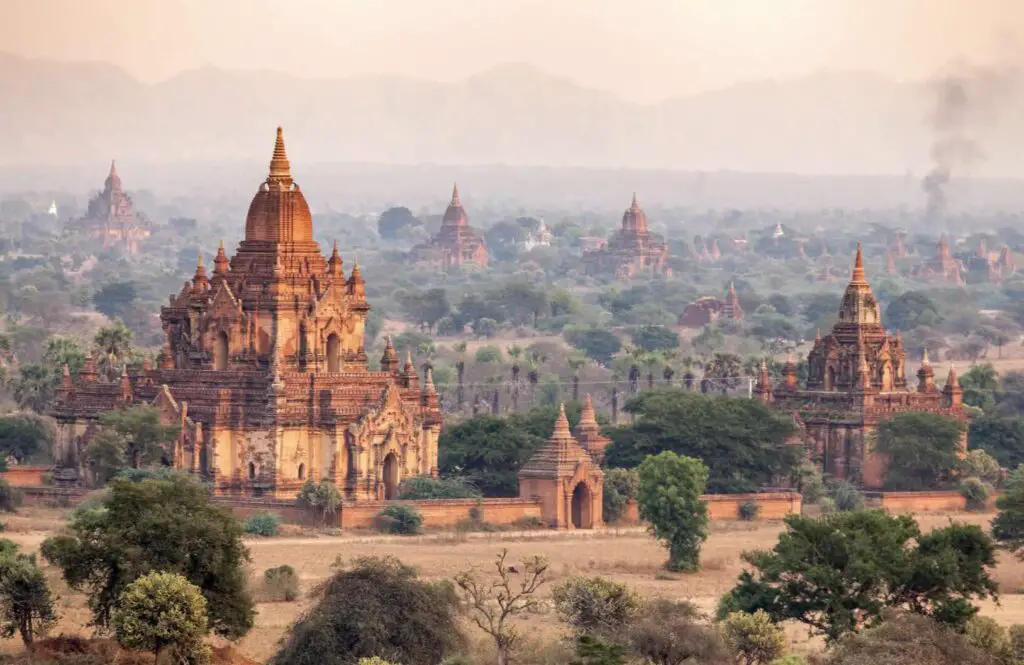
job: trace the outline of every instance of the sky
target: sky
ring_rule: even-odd
[[[526,63],[574,81],[644,103],[724,87],[741,80],[796,77],[827,69],[863,69],[902,79],[925,79],[953,60],[984,64],[1024,61],[1024,0],[0,0],[0,51],[28,57],[110,63],[149,83],[200,67],[286,71],[302,77],[346,77],[373,74],[392,74],[452,82],[505,63]]]

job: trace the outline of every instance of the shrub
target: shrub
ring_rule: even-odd
[[[679,665],[684,662],[705,665],[728,663],[731,657],[717,630],[703,622],[696,607],[687,602],[676,602],[659,599],[649,603],[641,614],[626,630],[626,638],[631,651],[639,657],[656,665]]]
[[[1010,641],[1013,658],[1019,663],[1024,661],[1024,625],[1016,624],[1009,627],[1008,632],[1008,636]]]
[[[824,660],[824,665],[993,665],[990,655],[969,643],[965,637],[941,625],[929,618],[912,614],[891,616],[874,627],[840,641]]]
[[[854,485],[847,481],[843,480],[838,480],[829,483],[829,493],[835,504],[836,509],[840,512],[846,512],[860,510],[864,507],[865,500],[863,495]]]
[[[334,515],[340,506],[342,501],[341,493],[329,479],[324,479],[318,484],[309,479],[304,483],[297,496],[298,505],[302,506],[320,518],[322,522],[326,523],[328,517]]]
[[[622,665],[625,661],[625,648],[621,645],[604,640],[597,636],[587,634],[578,636],[575,648],[576,659],[570,661],[569,665]]]
[[[817,503],[822,499],[827,496],[827,490],[824,479],[819,469],[814,465],[805,463],[798,471],[798,488],[801,495],[803,503],[813,504]]]
[[[823,515],[831,514],[837,512],[836,501],[830,497],[827,496],[820,499],[818,503],[820,513]]]
[[[413,476],[402,481],[398,490],[398,498],[406,500],[452,499],[475,498],[482,496],[480,491],[466,480],[458,477],[442,478],[435,478],[428,476]]]
[[[419,533],[423,522],[423,518],[420,512],[413,506],[398,504],[392,504],[383,509],[377,516],[376,521],[377,528],[384,533],[407,535],[413,535]]]
[[[275,513],[261,511],[253,515],[244,522],[244,530],[246,534],[268,537],[272,537],[278,535],[281,520],[280,516]]]
[[[399,665],[392,662],[384,659],[377,656],[366,658],[360,658],[358,661],[358,665]]]
[[[738,508],[738,514],[741,519],[745,521],[753,521],[758,518],[760,511],[760,506],[755,500],[743,502]]]
[[[968,452],[965,458],[957,462],[957,471],[963,477],[976,477],[989,484],[996,483],[1000,479],[1001,469],[999,462],[985,450],[975,449]]]
[[[965,479],[960,486],[960,493],[966,500],[966,508],[970,511],[984,511],[987,507],[988,501],[992,493],[992,488],[980,479],[975,477],[971,477]]]
[[[604,473],[603,498],[603,517],[606,524],[614,524],[620,519],[628,501],[636,499],[639,486],[639,475],[635,469],[607,469]]]
[[[21,507],[22,503],[22,495],[21,491],[13,487],[5,480],[0,480],[0,511],[11,513],[17,512],[17,509]]]
[[[165,572],[152,572],[137,579],[128,586],[117,602],[112,620],[115,635],[119,643],[128,648],[153,652],[158,663],[162,653],[169,647],[181,661],[209,660],[202,641],[208,630],[206,601],[199,589],[182,576]]]
[[[526,531],[544,529],[548,527],[543,520],[538,516],[534,515],[529,515],[516,519],[512,524],[513,527],[518,530],[522,530]]]
[[[552,597],[555,608],[561,618],[578,633],[614,634],[628,623],[636,613],[640,606],[639,598],[629,587],[622,583],[599,577],[588,578],[580,577],[572,577],[553,589]]]
[[[970,644],[990,654],[997,662],[1012,663],[1012,645],[1009,635],[1006,630],[993,619],[989,617],[974,616],[967,623],[964,630],[964,636]]]
[[[784,631],[773,623],[769,615],[761,609],[752,614],[743,612],[731,613],[718,625],[726,644],[742,665],[767,665],[772,661],[781,657],[786,648],[787,642]]]
[[[264,572],[263,583],[266,599],[272,601],[283,601],[290,602],[296,600],[299,596],[299,577],[294,568],[286,564],[277,567],[268,569]]]
[[[770,665],[807,665],[807,662],[804,657],[798,654],[787,654],[771,662]]]

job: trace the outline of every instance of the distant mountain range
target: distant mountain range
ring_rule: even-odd
[[[505,65],[453,84],[386,76],[312,80],[277,72],[232,71],[210,68],[188,71],[155,85],[144,84],[112,65],[45,61],[0,54],[0,166],[103,163],[112,156],[129,162],[170,164],[261,159],[270,149],[274,126],[283,125],[293,158],[304,163],[339,162],[536,165],[605,168],[720,170],[779,173],[924,173],[933,137],[926,122],[931,102],[926,85],[893,81],[870,73],[833,71],[797,79],[755,81],[651,105],[633,103],[627,89],[616,95],[583,87],[525,65]],[[987,132],[980,144],[988,158],[975,169],[977,174],[1024,176],[1024,109],[1016,102],[1001,115],[1012,119]]]

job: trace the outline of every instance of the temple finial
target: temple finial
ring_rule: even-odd
[[[283,136],[283,130],[278,126],[272,159],[270,163],[269,180],[291,181],[290,164],[286,152]]]
[[[117,176],[116,165],[116,160],[112,159],[110,168],[110,172],[109,175],[112,176]]]
[[[454,183],[453,188],[452,196],[450,205],[455,206],[461,206],[460,196],[457,183]]]
[[[863,262],[861,242],[858,241],[854,267],[851,281],[856,282],[861,282],[866,281]]]
[[[556,419],[552,436],[552,438],[563,438],[571,436],[569,426],[564,407],[564,403],[561,403],[559,409],[559,413]]]
[[[631,208],[634,209],[638,209],[639,207],[635,190],[632,195]]]

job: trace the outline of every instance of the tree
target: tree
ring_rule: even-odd
[[[407,293],[399,299],[410,318],[417,324],[426,323],[432,328],[442,318],[448,315],[451,311],[451,305],[448,300],[446,291],[442,288],[432,288],[424,291]]]
[[[17,381],[14,386],[14,397],[20,409],[30,409],[38,413],[44,413],[49,410],[54,401],[56,382],[59,376],[43,363],[27,363],[20,368]]]
[[[630,500],[635,500],[639,489],[639,476],[636,469],[609,468],[604,471],[604,480],[602,501],[603,505],[602,515],[606,524],[614,524],[621,516],[626,506]]]
[[[708,488],[712,493],[751,492],[780,478],[788,478],[797,470],[800,455],[786,442],[796,429],[792,421],[759,401],[707,396],[681,390],[645,392],[628,402],[624,410],[634,416],[632,424],[608,430],[612,442],[606,451],[605,465],[611,468],[635,468],[647,457],[666,450],[703,460],[710,469]]]
[[[133,333],[119,320],[115,320],[112,326],[101,328],[94,337],[94,348],[97,359],[97,369],[112,381],[118,379],[124,365],[132,354],[132,347]]]
[[[700,566],[699,559],[701,543],[707,538],[708,511],[700,497],[705,492],[708,476],[708,468],[698,459],[677,455],[670,451],[665,451],[647,458],[640,464],[638,471],[640,480],[638,499],[641,518],[650,524],[652,533],[655,537],[665,542],[669,550],[669,558],[666,568],[675,571],[697,571]]]
[[[1004,488],[1003,492],[996,502],[999,512],[992,521],[992,534],[995,540],[1003,547],[1013,553],[1019,558],[1024,559],[1024,465],[1020,465],[1012,472]]]
[[[970,600],[996,596],[997,586],[989,574],[995,564],[995,544],[978,526],[954,523],[924,534],[910,515],[891,516],[880,510],[837,513],[818,519],[794,515],[785,517],[786,530],[771,551],[746,551],[741,558],[754,569],[741,572],[737,586],[722,599],[719,609],[720,617],[735,611],[755,612],[763,609],[776,622],[794,619],[807,625],[813,634],[824,635],[831,643],[847,633],[877,624],[886,608],[923,614],[960,629],[977,610]]]
[[[415,217],[409,209],[405,207],[394,207],[386,210],[380,214],[377,225],[379,237],[391,240],[395,240],[407,234],[409,229],[422,226],[422,221]]]
[[[648,603],[642,615],[626,630],[626,639],[632,652],[646,661],[658,665],[719,665],[730,662],[731,656],[716,629],[701,622],[699,610],[690,603],[659,599]]]
[[[741,612],[730,613],[719,626],[727,646],[735,655],[740,665],[768,665],[784,654],[787,644],[787,639],[784,631],[773,623],[770,616],[761,609],[752,614]]]
[[[520,635],[512,620],[519,615],[535,610],[541,603],[536,593],[545,582],[548,564],[542,557],[534,557],[523,561],[521,567],[521,582],[517,585],[513,583],[510,567],[505,565],[508,552],[506,548],[497,556],[495,564],[498,579],[489,583],[481,581],[471,570],[461,573],[454,579],[473,622],[494,641],[497,655],[497,665],[508,665],[511,654],[517,645]]]
[[[107,442],[120,448],[122,458],[127,464],[136,469],[146,466],[163,463],[170,465],[170,452],[180,432],[180,425],[163,425],[160,421],[160,410],[150,405],[140,405],[131,408],[101,413],[99,420],[102,425],[109,428],[112,435]]]
[[[995,394],[999,387],[999,375],[990,363],[976,365],[972,367],[959,378],[959,382],[963,391],[963,402],[968,405],[977,407],[989,411],[995,407]]]
[[[322,523],[326,523],[328,518],[336,513],[342,502],[342,497],[336,486],[330,479],[324,478],[317,484],[311,479],[306,479],[297,496],[297,503],[301,506],[319,516]]]
[[[404,665],[437,665],[463,645],[463,638],[458,621],[458,600],[450,585],[432,583],[418,579],[415,570],[390,556],[357,558],[336,572],[313,593],[317,602],[294,623],[282,641],[280,650],[270,659],[270,665],[350,665],[362,658],[378,657]]]
[[[640,600],[636,593],[623,583],[599,577],[587,578],[577,576],[569,579],[552,590],[552,598],[556,610],[561,618],[579,634],[596,634],[612,636],[618,634],[634,617],[640,609]]]
[[[93,302],[96,310],[111,319],[124,319],[137,297],[137,292],[135,284],[129,281],[122,281],[106,283],[100,287],[93,296]]]
[[[114,634],[119,643],[127,648],[154,653],[157,663],[166,649],[171,649],[182,662],[208,661],[203,640],[208,631],[207,603],[199,589],[180,574],[164,572],[151,572],[129,584],[119,599],[112,615]]]
[[[584,352],[587,356],[604,365],[610,364],[613,356],[621,350],[622,344],[618,337],[606,330],[600,329],[586,329],[582,330],[565,331],[564,335],[568,343],[574,347]]]
[[[215,633],[228,637],[241,637],[252,627],[254,615],[253,603],[247,591],[245,565],[250,558],[242,542],[242,524],[231,515],[209,503],[207,491],[202,485],[182,476],[174,476],[164,481],[150,480],[136,483],[126,480],[114,480],[101,504],[102,510],[76,510],[64,532],[44,540],[41,550],[45,559],[61,568],[65,580],[72,589],[87,592],[95,626],[108,627],[116,601],[132,581],[151,571],[175,572],[182,575],[200,589],[206,600],[210,627]]]
[[[35,556],[18,553],[16,544],[4,538],[0,555],[0,634],[8,638],[18,633],[26,647],[32,643],[35,637],[44,635],[56,620],[52,597],[43,571],[37,566]]]
[[[1014,416],[986,415],[972,419],[968,431],[968,442],[970,447],[984,450],[993,456],[1002,467],[1013,469],[1024,462],[1024,419]]]
[[[0,459],[13,458],[19,463],[24,463],[41,451],[48,451],[53,439],[52,426],[44,419],[34,414],[22,413],[0,417]]]
[[[724,395],[729,390],[735,389],[739,384],[742,368],[742,359],[733,353],[716,353],[706,363],[704,370],[704,381],[708,382],[708,390],[718,390]]]
[[[972,645],[964,636],[929,618],[912,614],[895,614],[876,626],[840,642],[825,656],[824,665],[993,665],[991,655]]]
[[[937,488],[942,481],[947,478],[957,463],[960,443],[966,426],[956,419],[936,414],[920,412],[906,412],[896,414],[878,424],[875,450],[889,460],[884,480],[887,488],[895,490],[916,491]]]
[[[398,498],[402,500],[458,499],[481,497],[480,491],[460,477],[442,478],[436,478],[429,476],[412,476],[401,481],[398,492]]]
[[[663,326],[644,326],[636,330],[632,334],[632,339],[634,344],[638,347],[649,352],[664,350],[674,349],[679,346],[679,335]]]
[[[885,311],[885,320],[888,326],[902,330],[910,330],[919,326],[935,326],[943,321],[943,317],[940,313],[937,305],[926,295],[917,291],[908,291],[891,300]]]
[[[70,373],[76,376],[86,361],[86,353],[74,338],[61,336],[53,336],[46,340],[42,361],[50,368],[57,379],[62,376],[63,368],[67,364]]]

